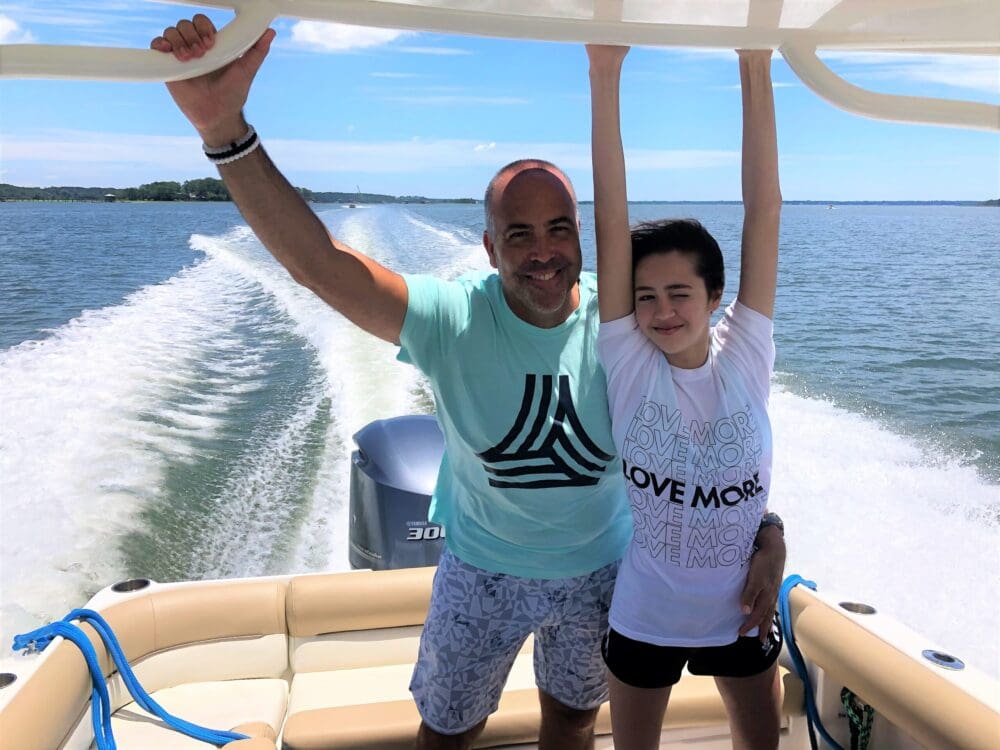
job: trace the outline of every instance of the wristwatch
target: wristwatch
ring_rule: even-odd
[[[784,537],[784,525],[780,516],[773,512],[766,512],[763,516],[759,526],[758,532],[769,526],[776,526]]]

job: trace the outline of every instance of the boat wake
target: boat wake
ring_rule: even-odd
[[[871,605],[935,640],[936,644],[995,676],[1000,676],[1000,654],[994,628],[1000,616],[1000,592],[994,582],[1000,566],[1000,487],[986,483],[971,466],[953,457],[932,455],[931,448],[898,435],[859,414],[852,413],[824,401],[794,395],[778,387],[772,394],[771,411],[775,449],[770,507],[784,517],[788,531],[787,573],[798,573],[817,582],[821,590]]]
[[[4,484],[0,515],[2,550],[0,627],[5,648],[13,635],[60,615],[112,581],[137,575],[168,581],[347,568],[347,502],[353,434],[371,420],[434,410],[428,385],[415,369],[395,361],[396,348],[357,329],[289,277],[244,226],[218,236],[192,235],[190,245],[205,257],[165,282],[140,289],[115,306],[86,312],[40,341],[25,342],[0,354],[5,419],[0,422],[0,470]],[[994,627],[1000,616],[1000,595],[991,577],[1000,565],[999,490],[968,466],[847,410],[776,387],[771,404],[776,448],[771,506],[785,517],[789,532],[789,570],[816,580],[821,589],[866,602],[924,632],[953,653],[993,675],[1000,675]],[[449,276],[489,267],[478,236],[473,230],[396,206],[377,206],[362,212],[333,209],[321,215],[337,236],[392,268]],[[948,550],[947,560],[930,550]]]

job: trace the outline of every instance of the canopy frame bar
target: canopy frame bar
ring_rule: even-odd
[[[598,42],[636,45],[717,48],[777,48],[803,83],[831,104],[860,115],[880,119],[1000,131],[1000,106],[978,102],[878,93],[853,85],[834,73],[817,57],[817,49],[956,53],[968,49],[971,54],[1000,53],[1000,33],[988,23],[947,35],[929,32],[925,35],[818,30],[814,28],[785,29],[755,24],[739,27],[615,22],[615,12],[608,13],[607,3],[597,5],[598,19],[588,20],[445,9],[429,6],[368,0],[172,0],[176,3],[235,9],[236,17],[220,31],[214,48],[198,60],[182,63],[167,55],[150,50],[60,45],[0,45],[0,78],[46,78],[115,81],[171,81],[194,77],[218,69],[244,53],[278,16],[400,29],[565,42]],[[859,4],[845,0],[851,13],[858,13]]]

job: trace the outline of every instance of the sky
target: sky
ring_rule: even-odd
[[[318,191],[355,191],[440,198],[480,197],[493,172],[512,159],[531,156],[552,160],[570,174],[581,200],[591,199],[589,96],[586,56],[581,45],[495,39],[353,27],[283,18],[272,24],[279,34],[251,92],[245,112],[274,160],[293,184]],[[62,185],[128,187],[158,180],[184,180],[215,175],[192,128],[174,106],[162,84],[2,78],[0,82],[0,182],[26,186]],[[835,108],[804,87],[777,53],[773,62],[782,190],[785,200],[981,200],[1000,197],[1000,134],[871,120]],[[740,196],[740,94],[736,56],[732,51],[636,48],[625,61],[621,111],[631,200],[738,200]],[[134,1],[17,0],[0,4],[0,42],[148,47],[150,39],[181,17],[202,10],[221,26],[233,17],[231,11]],[[835,53],[822,57],[833,70],[854,84],[884,92],[1000,103],[1000,61],[996,58]]]

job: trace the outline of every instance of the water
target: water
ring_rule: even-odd
[[[267,254],[230,204],[52,204],[0,203],[0,601],[0,634],[6,647],[12,634],[59,616],[111,581],[140,575],[162,580],[346,569],[346,495],[352,434],[372,419],[432,410],[428,388],[416,371],[394,360],[395,348],[360,332],[294,282]],[[772,505],[785,518],[789,537],[789,570],[813,579],[825,590],[876,605],[984,671],[1000,677],[1000,589],[1000,323],[994,313],[1000,296],[1000,210],[969,207],[787,206],[784,211],[776,331],[778,358],[772,413],[776,445]],[[488,266],[480,243],[481,207],[466,205],[316,207],[335,235],[398,271],[426,271],[446,277]],[[736,288],[741,207],[725,205],[681,206],[633,205],[633,219],[694,214],[713,230],[727,255],[730,300]],[[585,266],[593,268],[592,213],[583,206]]]

